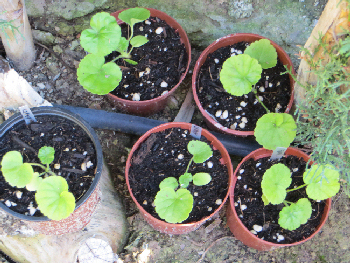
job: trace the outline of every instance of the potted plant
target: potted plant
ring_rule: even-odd
[[[101,95],[108,94],[108,98],[120,109],[127,112],[142,115],[148,115],[156,112],[164,108],[170,95],[174,92],[184,78],[188,70],[191,56],[190,45],[186,33],[176,21],[165,13],[149,8],[131,8],[110,14],[104,12],[98,13],[91,18],[91,29],[84,30],[81,35],[81,45],[89,53],[80,63],[77,73],[79,81],[84,88],[93,93]]]
[[[1,199],[0,207],[11,215],[26,221],[34,229],[44,234],[61,234],[80,230],[89,222],[99,200],[98,184],[102,168],[102,150],[96,134],[90,126],[78,116],[66,110],[50,107],[40,107],[27,111],[24,115],[16,114],[0,125],[0,153],[1,167],[0,171]],[[35,120],[26,125],[25,120],[29,115]]]
[[[335,167],[330,164],[324,165],[314,164],[307,155],[297,149],[287,148],[296,136],[296,125],[292,116],[286,113],[267,113],[258,120],[255,130],[256,140],[265,148],[254,151],[243,159],[235,171],[234,186],[230,193],[230,203],[227,216],[229,226],[234,235],[245,244],[260,250],[268,250],[275,247],[295,245],[306,241],[318,232],[324,223],[328,215],[331,199],[340,189],[339,178],[339,173]]]
[[[228,153],[221,143],[207,131],[188,123],[166,123],[152,129],[139,138],[129,154],[125,170],[126,180],[130,194],[144,218],[154,228],[162,232],[170,234],[184,234],[196,229],[220,210],[228,197],[228,192],[233,170]]]
[[[272,41],[255,34],[238,33],[224,37],[214,42],[203,51],[195,66],[192,78],[192,89],[196,103],[209,126],[210,127],[221,132],[235,135],[244,136],[253,135],[256,122],[267,110],[259,103],[259,100],[263,100],[271,112],[288,112],[291,108],[293,100],[293,88],[294,80],[289,74],[279,75],[286,71],[285,66],[294,72],[293,66],[291,60],[282,48]],[[264,50],[257,55],[254,47],[247,48],[249,51],[245,52],[246,48],[252,43],[263,39],[267,43],[273,46],[275,50],[269,56],[278,61],[274,64],[275,65],[257,62],[262,68],[259,73],[254,75],[254,82],[245,82],[250,88],[254,86],[254,92],[246,92],[247,94],[238,93],[234,94],[222,84],[221,70],[225,61],[238,58],[247,57],[249,52],[251,57],[255,55],[263,60],[266,59],[260,54],[264,54]],[[236,72],[247,74],[240,70],[249,68],[249,64],[245,64],[245,68],[238,69],[242,65],[241,63]],[[249,80],[250,76],[246,76],[244,81]]]

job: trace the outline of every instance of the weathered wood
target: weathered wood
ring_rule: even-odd
[[[192,89],[190,88],[182,105],[177,115],[174,120],[174,122],[191,122],[192,118],[195,108],[193,100],[193,96]]]
[[[91,238],[105,244],[100,248],[102,252],[107,253],[111,251],[118,253],[123,247],[126,240],[128,229],[124,209],[111,181],[107,167],[104,163],[101,179],[99,184],[101,191],[101,200],[96,209],[88,225],[82,230],[77,232],[60,235],[48,235],[38,234],[23,221],[15,218],[4,212],[0,211],[0,220],[2,227],[0,227],[0,250],[17,262],[44,263],[75,263],[79,252],[80,262],[84,263],[85,258],[83,254],[87,253],[83,248],[91,244]],[[112,254],[105,258],[107,262],[114,262],[108,260],[109,257],[112,261],[114,255]],[[89,261],[92,262],[100,262],[98,261]]]
[[[315,49],[318,45],[320,36],[323,36],[322,40],[330,46],[337,42],[339,37],[344,33],[344,30],[349,29],[348,18],[349,11],[347,9],[347,4],[345,0],[340,1],[338,0],[329,0],[317,24],[313,30],[304,47],[308,49],[311,53],[315,55],[314,59],[317,60],[323,59],[323,63],[327,63],[328,59],[324,54],[323,50],[321,49],[315,54]],[[317,83],[317,79],[315,75],[310,72],[311,69],[309,64],[307,63],[305,59],[302,59],[298,70],[298,81],[301,85],[297,83],[295,85],[295,100],[296,104],[308,103],[305,100],[305,91],[303,87],[307,83],[311,85],[315,85]],[[301,58],[305,57],[305,53],[303,51],[300,56]]]
[[[11,22],[12,25],[19,30],[12,31],[10,27],[7,27],[0,31],[0,36],[4,45],[6,53],[9,58],[13,63],[17,70],[23,71],[27,70],[31,68],[34,62],[35,58],[35,51],[32,34],[26,11],[25,7],[24,0],[2,0],[0,3],[0,20]]]

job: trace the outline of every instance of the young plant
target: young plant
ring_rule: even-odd
[[[40,210],[44,215],[53,220],[60,220],[68,217],[75,210],[75,199],[72,193],[68,192],[68,185],[66,181],[63,177],[57,175],[50,169],[49,165],[54,159],[55,150],[51,147],[45,146],[39,149],[38,156],[42,164],[34,163],[23,163],[23,158],[20,152],[16,151],[7,152],[4,156],[1,163],[1,171],[5,179],[11,186],[21,188],[25,187],[30,191],[36,191],[35,198],[36,201]],[[34,172],[33,166],[37,166],[43,170],[43,173]]]
[[[92,93],[100,95],[104,95],[115,89],[118,85],[122,77],[121,69],[113,62],[121,57],[126,62],[136,66],[136,61],[131,60],[131,51],[135,48],[139,47],[147,43],[148,39],[144,36],[133,36],[133,28],[135,24],[144,21],[150,17],[150,13],[147,9],[141,8],[130,8],[120,13],[118,18],[130,26],[130,34],[128,38],[122,37],[121,29],[114,17],[105,12],[98,13],[91,18],[90,24],[91,28],[83,31],[80,38],[80,42],[85,51],[90,52],[80,63],[77,72],[78,80],[85,89]],[[105,63],[105,57],[114,51],[119,52],[119,55],[112,62]]]
[[[291,176],[291,172],[288,167],[283,164],[279,163],[274,165],[264,173],[261,185],[263,194],[262,198],[265,205],[271,204],[276,205],[284,203],[285,207],[280,211],[278,223],[281,227],[292,231],[306,223],[311,216],[312,210],[311,203],[308,198],[301,198],[296,203],[292,203],[285,200],[288,192],[294,191],[304,187],[306,187],[306,192],[309,198],[315,200],[324,200],[333,196],[340,190],[339,176],[339,172],[329,165],[325,167],[317,164],[312,165],[311,168],[306,170],[303,175],[304,184],[298,187],[291,189],[287,189],[290,185],[292,181]]]
[[[193,197],[189,190],[186,189],[191,181],[192,183],[197,186],[207,185],[211,180],[211,176],[207,173],[200,172],[193,175],[188,172],[190,166],[193,162],[198,164],[203,163],[211,157],[213,153],[210,147],[207,143],[195,140],[189,142],[187,146],[188,151],[193,155],[184,174],[181,175],[178,180],[174,177],[168,177],[161,182],[159,186],[160,189],[157,194],[154,201],[155,209],[159,216],[161,218],[170,223],[180,223],[187,219],[193,207]]]

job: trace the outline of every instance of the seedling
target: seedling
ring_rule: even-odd
[[[159,216],[161,218],[170,223],[180,223],[187,219],[193,207],[193,197],[189,190],[186,189],[191,181],[195,185],[200,186],[207,185],[211,180],[211,176],[207,173],[200,172],[193,175],[188,172],[190,166],[193,162],[198,164],[203,163],[211,157],[213,153],[209,145],[204,142],[193,140],[188,143],[187,148],[188,150],[193,156],[190,161],[184,174],[181,175],[178,180],[174,177],[168,177],[161,182],[159,186],[160,189],[157,194],[154,201],[155,209]]]
[[[296,135],[296,125],[292,116],[285,113],[271,113],[259,98],[255,85],[261,78],[262,70],[274,67],[277,63],[277,52],[268,39],[261,39],[254,42],[245,49],[244,54],[235,55],[227,59],[223,64],[222,69],[220,72],[220,80],[225,90],[229,93],[235,96],[241,96],[250,92],[253,91],[256,97],[256,98],[265,109],[267,113],[260,118],[257,123],[254,132],[257,142],[267,149],[274,150],[278,147],[288,147],[294,139]]]
[[[291,177],[291,173],[288,167],[283,164],[279,163],[274,165],[264,173],[261,186],[263,194],[262,198],[265,205],[271,204],[276,205],[284,203],[285,207],[280,211],[278,223],[281,227],[292,231],[306,223],[311,216],[312,210],[311,203],[308,198],[301,198],[296,203],[292,203],[285,200],[288,192],[294,191],[304,187],[306,187],[306,192],[309,198],[315,200],[323,200],[333,196],[340,190],[339,173],[335,168],[329,165],[325,167],[317,164],[312,165],[311,168],[306,170],[303,175],[304,184],[298,187],[291,189],[287,189],[290,185],[292,181]]]
[[[55,152],[54,148],[45,146],[39,149],[38,156],[42,164],[34,163],[23,163],[23,158],[20,152],[16,151],[7,152],[4,156],[1,163],[1,171],[5,179],[11,186],[21,188],[25,187],[30,191],[36,191],[35,198],[36,201],[40,210],[44,215],[53,220],[60,220],[68,217],[75,210],[75,199],[72,193],[68,192],[68,185],[66,181],[63,177],[57,175],[51,170],[49,166],[53,161]],[[43,170],[43,173],[34,172],[33,166],[37,166]]]
[[[105,12],[98,13],[91,18],[90,24],[91,28],[83,31],[80,38],[81,46],[89,53],[80,63],[77,72],[78,80],[85,89],[92,93],[100,95],[104,95],[110,92],[116,88],[121,80],[122,76],[122,70],[113,62],[122,57],[125,62],[134,65],[139,64],[135,61],[131,60],[131,51],[135,48],[139,47],[147,43],[148,39],[144,36],[133,36],[133,26],[137,23],[144,21],[150,17],[150,13],[147,9],[141,8],[132,8],[124,11],[119,14],[118,18],[130,26],[130,34],[128,39],[122,37],[121,29],[114,17]],[[119,52],[119,55],[112,62],[105,63],[105,57],[114,51]]]

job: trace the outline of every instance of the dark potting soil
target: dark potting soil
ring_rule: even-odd
[[[198,75],[196,91],[200,102],[202,106],[212,118],[223,126],[234,130],[247,131],[253,131],[259,118],[267,112],[256,98],[255,94],[252,92],[246,95],[240,96],[234,96],[228,93],[223,87],[220,81],[219,76],[224,61],[231,56],[243,53],[249,43],[245,42],[240,42],[233,45],[220,48],[214,52],[208,55],[206,60],[202,66]],[[268,109],[272,112],[285,112],[291,96],[291,89],[290,85],[289,74],[280,74],[287,71],[278,58],[278,62],[275,67],[268,69],[263,69],[262,76],[258,83],[256,84],[257,94]]]
[[[55,156],[54,160],[50,165],[50,169],[67,180],[70,192],[72,192],[77,202],[89,188],[95,176],[95,172],[97,159],[93,142],[83,129],[73,122],[64,118],[57,116],[42,115],[36,117],[37,122],[26,125],[24,121],[11,128],[5,135],[0,138],[0,161],[7,151],[20,151],[23,157],[23,162],[32,163],[41,163],[37,155],[39,149],[44,146],[52,146],[55,150]],[[10,186],[5,180],[0,170],[0,200],[12,210],[21,214],[30,215],[30,211],[34,211],[32,207],[37,208],[34,191],[29,191],[25,188],[19,188]],[[33,216],[37,217],[43,216],[40,210],[36,210]],[[35,172],[43,172],[42,168],[33,167]],[[82,163],[88,164],[86,171],[82,170]],[[54,169],[54,164],[60,164],[60,169]]]
[[[273,243],[286,244],[297,242],[303,240],[313,234],[319,225],[325,206],[325,201],[318,202],[310,199],[312,206],[312,214],[307,223],[302,225],[294,231],[290,231],[282,228],[278,225],[279,213],[283,208],[284,204],[276,205],[269,204],[265,207],[261,197],[262,195],[261,184],[263,173],[274,164],[281,163],[285,164],[292,172],[292,182],[288,190],[303,184],[303,176],[306,166],[306,162],[294,156],[282,157],[281,160],[270,161],[268,157],[257,160],[250,159],[241,166],[240,170],[237,174],[237,180],[234,191],[234,198],[236,211],[242,222],[249,230],[253,230],[254,225],[262,226],[263,230],[254,234],[260,238]],[[295,202],[302,198],[307,197],[305,187],[298,190],[287,193],[286,201]],[[283,237],[277,241],[280,234]]]
[[[123,71],[123,76],[120,83],[112,93],[120,98],[130,100],[149,100],[158,97],[172,89],[179,81],[182,74],[186,71],[188,59],[188,55],[185,46],[181,43],[179,34],[164,21],[156,17],[151,17],[147,20],[139,23],[134,26],[134,36],[142,35],[147,36],[149,42],[142,46],[132,50],[131,54],[134,61],[139,63],[136,65],[132,65],[126,62],[122,59],[116,61],[117,65],[121,66]],[[128,38],[128,27],[124,23],[121,27],[123,36]],[[120,54],[118,52],[114,52],[107,57],[105,61],[111,61]],[[158,30],[162,31],[160,34]]]
[[[188,130],[173,128],[161,132],[152,134],[139,148],[133,155],[131,165],[129,172],[129,180],[132,191],[139,204],[149,213],[154,217],[160,219],[155,210],[152,204],[156,195],[159,190],[159,183],[168,177],[174,177],[178,179],[186,170],[188,164],[192,156],[187,150],[188,141],[195,140],[190,134]],[[226,166],[220,163],[221,155],[218,150],[213,150],[213,156],[202,164],[196,164],[192,162],[188,172],[194,174],[198,172],[206,172],[210,174],[212,178],[211,182],[207,185],[201,186],[195,186],[192,182],[187,188],[194,197],[193,209],[188,218],[183,223],[188,223],[198,221],[207,216],[213,213],[214,210],[218,208],[221,203],[216,201],[219,199],[223,200],[227,194],[228,188],[228,171]],[[200,140],[209,143],[203,135]],[[212,168],[208,168],[208,163],[213,163]],[[180,154],[184,155],[182,159],[178,157]]]

